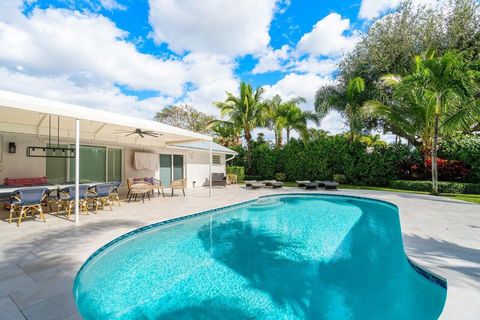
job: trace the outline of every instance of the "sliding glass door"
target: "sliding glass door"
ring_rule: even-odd
[[[112,148],[96,146],[86,146],[82,145],[80,148],[80,182],[84,183],[93,182],[116,181],[122,181],[123,165],[123,150],[120,148]],[[46,175],[50,183],[59,184],[75,181],[75,158],[46,158]],[[53,155],[55,151],[49,150],[49,155]],[[60,151],[59,155],[63,154]]]
[[[164,187],[169,187],[172,180],[172,156],[169,154],[160,154],[160,179]]]
[[[101,182],[106,181],[106,167],[107,149],[106,147],[88,146],[80,146],[80,182],[84,183],[93,182]],[[73,158],[70,162],[70,181],[75,181],[75,162]]]
[[[171,182],[175,180],[182,179],[184,178],[184,159],[183,155],[160,154],[160,179],[164,187],[169,187]]]

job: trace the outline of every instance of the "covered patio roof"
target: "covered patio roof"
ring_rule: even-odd
[[[58,133],[61,140],[75,140],[75,120],[80,120],[80,137],[82,141],[114,143],[118,144],[163,147],[170,144],[183,143],[195,141],[212,141],[211,137],[158,122],[71,104],[34,97],[7,91],[0,90],[0,132],[27,134],[44,137],[48,136],[50,130],[52,137],[56,138]],[[142,138],[136,134],[128,136],[123,132],[118,131],[133,130],[138,129],[158,132],[159,137],[146,136]]]

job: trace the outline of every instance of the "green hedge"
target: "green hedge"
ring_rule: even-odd
[[[442,193],[468,194],[480,194],[480,183],[471,183],[449,182],[439,182],[439,192]],[[432,189],[432,181],[420,181],[398,180],[395,181],[391,181],[389,186],[395,189],[417,191],[430,192]]]
[[[244,167],[240,166],[227,166],[226,169],[226,173],[229,174],[235,174],[237,177],[237,181],[239,182],[243,182],[245,178],[245,171]]]
[[[480,183],[480,136],[470,135],[459,135],[461,136],[452,137],[443,141],[440,146],[439,153],[439,157],[454,160],[460,160],[467,164],[471,170],[470,174],[467,178],[468,182],[476,182]]]

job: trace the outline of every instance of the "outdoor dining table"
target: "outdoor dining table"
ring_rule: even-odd
[[[0,187],[0,198],[8,198],[10,195],[19,190],[29,189],[42,188],[48,189],[49,191],[53,191],[57,190],[59,191],[69,186],[74,185],[72,184],[59,184],[57,185],[48,185],[28,186],[24,187],[20,186],[15,187],[15,186],[5,186]],[[95,187],[96,185],[104,183],[105,182],[97,182],[93,183],[85,183],[87,184],[91,187]]]

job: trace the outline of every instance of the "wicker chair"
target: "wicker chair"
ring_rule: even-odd
[[[185,195],[185,186],[186,182],[185,179],[180,179],[178,180],[172,181],[170,185],[171,191],[171,195],[173,198],[174,192],[174,190],[179,189],[181,189],[183,193],[184,197]]]
[[[31,189],[24,189],[18,190],[13,193],[10,198],[10,210],[9,223],[12,223],[12,218],[14,214],[18,213],[17,227],[18,225],[19,227],[23,217],[27,218],[26,217],[28,212],[32,213],[32,217],[36,213],[38,213],[42,221],[46,221],[42,208],[42,204],[46,195],[47,188],[33,188]]]

